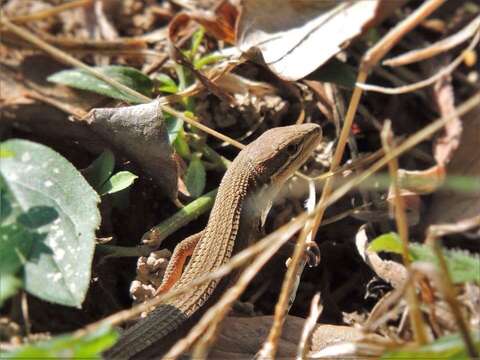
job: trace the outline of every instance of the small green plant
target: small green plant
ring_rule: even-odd
[[[0,354],[0,358],[10,358],[37,359],[44,358],[61,359],[65,358],[74,359],[101,359],[101,353],[113,345],[118,340],[118,332],[114,330],[109,326],[101,326],[96,330],[79,337],[69,334],[57,336],[49,340],[37,342],[33,344],[28,344],[23,346],[16,351]]]
[[[104,196],[109,194],[113,194],[126,189],[131,186],[138,176],[128,171],[121,171],[114,174],[113,173],[115,165],[115,161],[114,154],[109,150],[105,150],[90,166],[82,171],[83,174],[87,180],[100,196]]]
[[[171,94],[176,94],[186,89],[195,82],[194,76],[185,66],[175,65],[176,81],[166,74],[158,74],[153,80],[135,68],[123,66],[106,66],[94,68],[100,72],[148,97],[155,96],[162,93]],[[187,140],[186,131],[183,120],[174,117],[169,114],[165,114],[165,123],[168,133],[170,143],[181,157],[189,162],[186,183],[188,192],[195,198],[203,193],[205,185],[205,167],[198,154],[193,155]],[[139,103],[138,99],[121,91],[84,71],[79,69],[72,69],[58,72],[48,77],[49,81],[79,89],[93,92],[116,99],[132,103]],[[112,154],[103,154],[94,164],[84,171],[85,176],[101,196],[119,191],[129,186],[136,179],[135,175],[125,172],[121,172],[113,175],[107,171],[113,169]],[[182,52],[186,58],[190,60],[194,68],[199,70],[220,60],[221,56],[212,54],[200,55],[199,48],[205,36],[205,30],[201,27],[192,37],[190,48]],[[181,104],[186,115],[195,111],[195,103],[193,97],[185,97]]]
[[[396,359],[417,359],[421,360],[426,359],[438,359],[459,360],[468,359],[469,356],[466,350],[462,339],[460,335],[457,333],[444,336],[435,340],[433,342],[417,348],[411,347],[406,347],[396,350],[388,351],[382,355],[381,359],[387,360]],[[475,346],[480,352],[480,332],[474,332],[473,335]]]
[[[462,250],[455,250],[445,249],[443,250],[447,263],[448,269],[454,283],[460,283],[472,281],[480,282],[480,259],[478,255],[474,255]],[[390,252],[402,254],[402,244],[401,240],[397,234],[392,232],[378,237],[371,242],[368,249],[377,252]],[[422,261],[437,264],[438,260],[430,247],[424,244],[411,243],[409,246],[409,256],[412,261]]]
[[[177,153],[185,159],[190,160],[185,177],[185,183],[188,191],[192,197],[197,198],[202,194],[205,188],[205,182],[206,172],[205,167],[198,152],[192,154],[185,132],[184,124],[183,120],[174,118],[166,114],[165,118],[171,142]],[[175,71],[178,79],[178,83],[167,75],[163,74],[158,75],[155,80],[157,84],[156,90],[170,94],[176,94],[184,90],[194,83],[194,78],[188,69],[180,65],[175,65]],[[192,36],[191,47],[182,53],[191,61],[195,69],[199,70],[210,64],[214,63],[222,58],[219,56],[208,54],[202,57],[198,51],[200,45],[204,38],[205,30],[202,27]],[[190,97],[185,97],[182,102],[184,109],[185,115],[193,114],[195,110],[195,104],[194,99]]]

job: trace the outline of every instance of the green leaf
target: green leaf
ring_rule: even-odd
[[[315,80],[323,82],[328,82],[333,83],[339,85],[348,89],[353,89],[355,85],[356,79],[356,69],[349,65],[340,61],[334,58],[306,77],[309,80]]]
[[[191,196],[195,198],[199,197],[203,192],[205,188],[206,178],[206,172],[203,164],[198,155],[194,155],[187,169],[185,177],[185,183],[188,190]]]
[[[158,86],[158,90],[162,92],[173,94],[177,93],[179,91],[178,88],[177,84],[175,82],[172,78],[165,74],[160,74],[156,76],[155,80],[156,80],[161,84]]]
[[[177,136],[173,144],[176,151],[182,158],[189,158],[191,155],[191,153],[183,128],[178,131]]]
[[[196,70],[200,70],[204,67],[211,64],[215,63],[223,59],[225,57],[224,56],[216,54],[208,54],[194,61],[194,67]]]
[[[416,349],[409,348],[405,348],[393,351],[389,351],[383,354],[381,358],[386,360],[395,359],[428,359],[463,360],[469,358],[467,351],[466,351],[460,334],[456,333],[442,337],[429,344],[423,346]],[[475,342],[475,347],[480,351],[480,332],[476,332],[472,334]]]
[[[8,200],[11,204],[11,213],[6,217],[2,217],[2,228],[7,231],[7,242],[15,241],[18,251],[25,259],[21,257],[24,288],[30,293],[45,300],[65,305],[80,307],[85,297],[90,281],[90,274],[95,242],[95,230],[100,222],[100,215],[97,206],[99,199],[97,194],[71,163],[50,148],[30,141],[13,139],[1,143],[0,148],[14,152],[15,157],[4,159],[0,162],[0,182]],[[27,254],[27,249],[31,240],[31,248]],[[15,263],[10,261],[8,267]]]
[[[8,197],[7,189],[2,177],[0,177],[0,224],[5,222],[12,213],[12,208],[10,199]]]
[[[201,25],[198,30],[193,34],[192,39],[192,43],[190,51],[190,57],[193,58],[197,52],[200,45],[204,37],[205,33],[205,28]]]
[[[177,138],[179,134],[179,133],[183,131],[183,126],[184,122],[183,120],[179,118],[175,118],[169,115],[165,115],[165,122],[169,138],[170,145],[171,144],[173,144]]]
[[[5,353],[0,353],[0,358],[22,358],[26,359],[45,358],[52,358],[61,359],[66,358],[75,359],[101,359],[101,353],[113,345],[118,340],[118,333],[109,326],[103,326],[92,332],[80,337],[75,337],[71,334],[58,336],[46,341],[40,341],[36,343],[26,345],[13,352]]]
[[[112,194],[128,188],[138,177],[134,174],[128,171],[121,171],[112,176],[101,188],[99,192],[100,195]]]
[[[476,255],[469,254],[468,251],[443,249],[443,253],[446,261],[448,270],[453,282],[456,283],[460,283],[472,281],[480,282],[480,258]],[[437,257],[429,246],[422,244],[411,244],[409,248],[412,258],[416,261],[423,261],[438,264]]]
[[[22,283],[18,278],[11,274],[0,274],[0,307],[2,306],[5,300],[12,296],[16,294],[21,287]]]
[[[107,149],[108,150],[103,151],[101,155],[86,168],[82,170],[82,173],[87,180],[94,189],[98,192],[101,187],[109,178],[113,173],[115,162],[115,160],[113,152]]]
[[[41,240],[37,235],[37,239],[34,233],[26,230],[23,226],[14,223],[11,224],[0,226],[0,252],[1,256],[0,269],[0,276],[7,275],[12,275],[18,272],[26,262],[26,260],[29,256],[33,243]]]
[[[383,251],[388,252],[392,252],[402,254],[402,242],[397,233],[392,232],[390,233],[384,234],[376,238],[369,244],[368,249],[370,251],[379,252]]]
[[[472,281],[480,282],[480,258],[476,255],[469,254],[467,251],[444,249],[443,253],[445,257],[449,273],[454,283],[460,283]],[[377,252],[384,251],[402,254],[402,245],[401,240],[397,234],[392,232],[387,234],[382,235],[373,240],[369,245],[368,250]],[[438,265],[438,260],[429,245],[414,243],[409,244],[409,255],[412,261],[420,261],[433,263]]]
[[[125,93],[117,89],[83,70],[77,69],[59,71],[46,79],[52,82],[69,86],[74,88],[94,92],[109,97],[132,103],[143,103],[142,99],[136,97]],[[153,83],[151,79],[141,72],[134,68],[123,66],[114,65],[97,67],[95,69],[126,86],[146,96],[150,97],[153,90]]]

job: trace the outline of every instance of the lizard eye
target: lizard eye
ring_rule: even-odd
[[[289,155],[292,156],[296,155],[298,151],[298,144],[296,143],[292,143],[287,146],[286,150]]]

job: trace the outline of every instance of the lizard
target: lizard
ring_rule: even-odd
[[[259,237],[274,198],[284,183],[306,160],[321,140],[322,135],[321,126],[309,123],[274,128],[266,131],[242,150],[230,165],[222,179],[208,222],[204,230],[187,238],[177,245],[168,264],[162,283],[156,293],[162,293],[172,288],[185,286],[198,277],[214,271],[227,262],[232,256],[245,248]],[[117,343],[103,355],[108,359],[135,359],[158,358],[189,330],[206,310],[231,284],[237,275],[231,275],[219,280],[215,280],[195,287],[188,293],[162,303],[144,318],[131,327],[124,331]],[[183,271],[182,270],[188,256],[190,260]]]

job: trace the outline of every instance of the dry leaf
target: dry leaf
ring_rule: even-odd
[[[244,52],[248,52],[254,49],[260,51],[265,62],[272,71],[285,80],[298,80],[312,72],[340,51],[347,42],[363,32],[368,27],[388,13],[392,9],[403,4],[404,0],[394,0],[346,1],[340,2],[332,0],[326,1],[304,0],[300,1],[286,0],[243,0],[237,27],[237,36],[236,45]]]
[[[178,13],[170,22],[168,30],[169,50],[169,54],[172,59],[179,64],[189,69],[205,88],[222,100],[232,105],[234,102],[233,98],[228,94],[223,91],[219,87],[200,71],[196,69],[191,62],[176,45],[181,33],[184,32],[192,18],[190,13]]]
[[[235,39],[235,24],[238,17],[238,13],[237,8],[228,1],[224,0],[215,8],[214,13],[204,12],[194,12],[190,13],[191,18],[204,26],[207,32],[215,37],[216,39],[225,41],[229,43],[233,44]]]
[[[365,226],[362,226],[357,233],[355,238],[355,242],[358,252],[365,262],[379,277],[388,282],[395,288],[402,287],[407,278],[407,273],[405,268],[402,264],[392,261],[383,259],[374,251],[367,250],[368,244],[368,237],[366,233]]]
[[[480,141],[480,106],[476,108],[463,117],[463,125],[464,129],[460,144],[447,168],[448,177],[459,176],[467,176],[473,179],[480,179],[480,153],[479,149]],[[433,195],[426,224],[445,223],[450,223],[480,214],[480,192],[460,192],[453,190],[443,190]]]
[[[147,104],[117,108],[105,108],[93,109],[85,120],[91,124],[92,129],[133,160],[143,168],[145,172],[149,174],[171,199],[177,199],[177,169],[169,141],[168,134],[159,105],[158,101],[154,101]]]
[[[98,104],[98,95],[91,93],[81,93],[66,87],[46,82],[46,78],[54,72],[64,69],[62,65],[43,55],[33,55],[12,62],[0,64],[0,81],[1,85],[0,104],[0,124],[8,128],[12,127],[20,129],[45,138],[68,143],[74,141],[93,153],[100,153],[106,146],[104,140],[93,132],[86,124],[80,121],[69,121],[68,117],[70,113],[76,117],[83,117],[89,109]]]

